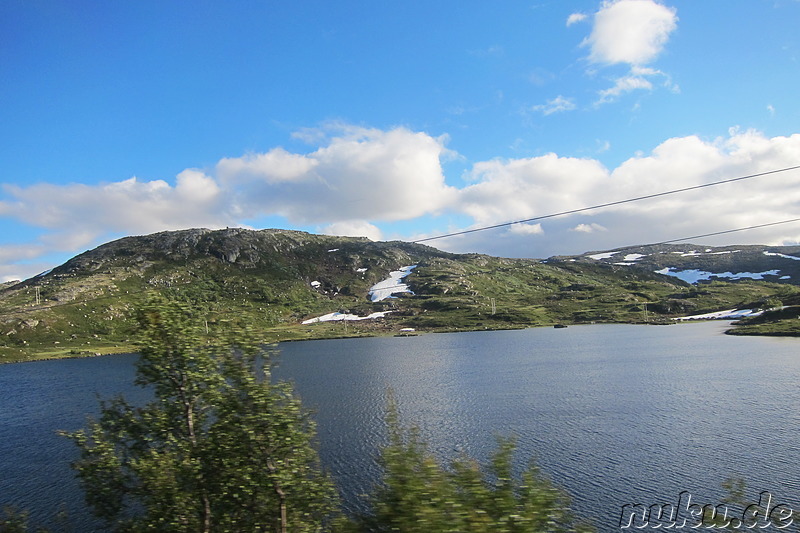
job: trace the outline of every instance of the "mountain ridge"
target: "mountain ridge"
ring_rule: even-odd
[[[668,322],[678,316],[741,306],[763,306],[767,302],[795,302],[799,292],[800,273],[774,275],[768,280],[709,281],[695,284],[654,272],[664,257],[675,257],[674,268],[712,267],[710,258],[737,255],[741,252],[712,255],[713,251],[679,256],[671,247],[656,258],[656,249],[626,248],[642,256],[635,261],[615,262],[622,250],[550,258],[545,260],[501,258],[478,254],[453,254],[425,245],[397,241],[376,243],[365,238],[325,236],[291,230],[207,229],[199,228],[120,238],[87,251],[45,273],[0,289],[0,361],[125,351],[135,349],[135,307],[152,290],[188,303],[210,329],[230,319],[247,318],[269,342],[298,339],[397,334],[402,330],[433,332],[493,329],[596,322]],[[386,279],[393,270],[418,265],[405,279],[411,290],[374,302],[368,297],[370,287]],[[304,321],[331,314],[382,317],[353,324]],[[762,248],[753,248],[750,264],[798,263],[780,255],[764,255]],[[771,253],[789,256],[800,248],[770,247]],[[718,268],[731,258],[716,259]]]
[[[654,245],[633,246],[605,251],[596,251],[570,256],[555,256],[548,261],[568,262],[595,262],[625,266],[635,266],[666,274],[686,280],[701,277],[700,281],[714,279],[761,279],[781,283],[800,284],[800,246],[739,245],[721,246],[706,246],[690,244],[660,244]],[[688,271],[698,271],[682,277],[679,273]]]

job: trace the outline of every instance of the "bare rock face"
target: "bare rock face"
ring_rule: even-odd
[[[170,286],[212,269],[232,267],[246,271],[257,270],[272,278],[284,280],[314,278],[332,280],[345,274],[351,275],[360,267],[370,271],[367,277],[427,258],[454,256],[427,246],[402,242],[373,242],[365,238],[337,237],[311,234],[299,231],[270,229],[254,230],[235,228],[212,230],[201,228],[157,233],[143,236],[126,237],[103,245],[79,255],[44,275],[25,281],[23,285],[46,285],[53,281],[92,277],[96,283],[106,286],[133,276],[144,278],[153,286]],[[73,300],[76,294],[91,291],[93,287],[73,284],[71,288],[64,286],[48,295],[54,300]]]

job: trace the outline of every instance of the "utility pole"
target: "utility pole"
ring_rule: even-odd
[[[40,289],[37,285],[35,288],[35,304],[38,306],[40,303]]]
[[[491,304],[491,314],[494,315],[495,315],[496,311],[496,303],[495,298],[491,298],[490,300]]]

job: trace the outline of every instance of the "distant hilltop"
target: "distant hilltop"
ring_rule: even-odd
[[[560,256],[549,259],[553,262],[566,262],[599,263],[611,265],[637,267],[677,278],[690,283],[716,280],[721,281],[733,281],[746,279],[771,281],[781,283],[800,284],[800,246],[775,246],[751,245],[712,247],[687,244],[671,244],[634,247],[598,252],[589,252],[575,256]]]
[[[288,230],[192,229],[118,239],[76,256],[60,266],[25,281],[0,285],[0,362],[135,350],[135,309],[150,291],[187,303],[210,332],[231,320],[246,320],[261,333],[265,342],[334,337],[397,334],[404,331],[439,332],[605,322],[671,322],[675,318],[733,309],[767,308],[779,302],[784,308],[799,304],[800,247],[739,246],[718,248],[687,245],[649,246],[550,258],[546,260],[501,258],[477,254],[453,254],[425,245],[402,242],[373,242],[365,238],[335,237]],[[386,297],[374,298],[377,286]]]

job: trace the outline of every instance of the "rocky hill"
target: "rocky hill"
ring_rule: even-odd
[[[634,247],[602,252],[590,252],[576,256],[563,256],[552,258],[552,262],[571,262],[625,266],[630,266],[675,277],[694,284],[705,281],[716,280],[733,281],[747,279],[767,280],[779,283],[800,284],[800,246],[783,247],[779,246],[745,245],[740,246],[710,247],[687,244],[678,245],[657,245]]]
[[[135,328],[134,309],[152,290],[190,304],[210,331],[230,320],[246,319],[262,333],[265,342],[330,337],[506,328],[593,322],[669,322],[673,317],[735,307],[758,307],[774,301],[793,302],[800,291],[793,283],[799,279],[792,256],[800,249],[694,249],[690,247],[629,250],[553,258],[546,261],[499,258],[476,254],[456,255],[418,244],[315,235],[297,231],[228,229],[220,230],[195,229],[119,239],[82,254],[51,271],[25,281],[0,288],[0,361],[134,350]],[[668,269],[767,273],[759,281],[743,277],[732,283],[719,275],[697,285],[654,271]],[[376,293],[369,290],[378,283],[389,289]]]

